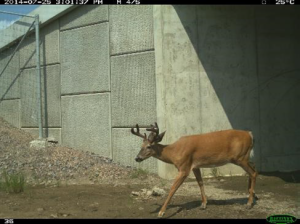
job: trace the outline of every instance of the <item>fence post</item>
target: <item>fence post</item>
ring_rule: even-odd
[[[39,14],[35,15],[35,28],[36,46],[36,62],[37,80],[37,101],[38,117],[39,135],[39,139],[42,139],[43,137],[42,117],[42,101],[41,92],[42,94],[41,87],[41,74],[40,61],[40,57],[39,34]]]

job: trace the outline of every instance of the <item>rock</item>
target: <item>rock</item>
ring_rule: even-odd
[[[165,193],[165,190],[162,189],[157,187],[154,187],[152,190],[152,195],[155,196],[161,196],[165,195],[166,191]]]
[[[152,195],[153,191],[149,190],[146,192],[146,196],[149,197]]]
[[[140,196],[140,192],[131,191],[133,192],[130,193],[134,196]]]
[[[31,148],[42,149],[46,147],[47,145],[47,141],[44,139],[38,139],[34,140],[30,142],[30,146]]]
[[[37,211],[39,212],[43,212],[44,210],[44,208],[38,208]]]
[[[50,217],[53,218],[58,218],[58,215],[56,214],[51,214]]]
[[[98,211],[99,205],[100,204],[96,202],[94,203],[89,205],[87,208],[88,211],[93,211],[91,212],[95,211]]]

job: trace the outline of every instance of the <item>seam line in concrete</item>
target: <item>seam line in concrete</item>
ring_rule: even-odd
[[[113,97],[109,96],[109,121],[110,139],[110,156],[113,161],[114,158],[113,145],[112,128],[112,98]],[[108,38],[109,58],[109,62],[108,60],[109,66],[109,86],[110,84],[109,88],[111,92],[112,86],[112,74],[111,55],[111,48],[112,48],[110,43],[111,35],[111,31],[110,33],[111,27],[110,28],[111,22],[108,22]],[[108,19],[109,21],[110,16],[110,12],[109,7],[107,7],[107,11]]]
[[[96,22],[83,25],[79,26],[75,26],[73,27],[60,30],[60,32],[63,32],[72,30],[82,28],[84,28],[88,26],[91,26],[104,23],[109,22],[108,20],[103,20],[105,21]]]
[[[54,62],[56,63],[45,64],[41,65],[41,69],[48,66],[60,65],[60,63],[58,62]],[[30,66],[28,67],[23,67],[19,69],[22,71],[29,69],[34,69],[37,67],[35,66]]]
[[[153,51],[154,53],[154,48],[151,48],[151,49],[136,51],[127,52],[115,54],[112,54],[111,57],[115,57],[127,55],[131,55],[145,53]]]
[[[110,93],[110,91],[97,91],[93,92],[79,93],[71,93],[65,94],[61,94],[62,97],[73,96],[89,95],[99,94],[106,93]]]
[[[262,126],[261,128],[262,123],[261,118],[261,107],[260,90],[259,83],[260,85],[259,70],[259,61],[258,48],[257,25],[257,20],[256,13],[254,10],[254,26],[255,50],[256,56],[255,54],[256,66],[256,76],[257,86],[258,106],[258,125],[259,123],[258,132],[260,133],[258,133],[259,149],[259,159],[258,164],[259,162],[258,171],[263,170],[263,154],[261,145],[260,141],[260,137],[262,132]],[[255,145],[254,146],[255,148]]]
[[[1,102],[5,101],[14,100],[20,100],[22,98],[8,98],[10,99],[5,99],[1,100]]]
[[[51,127],[43,127],[43,129],[62,129],[62,127],[58,127],[55,126]],[[23,128],[30,129],[38,129],[38,127],[34,127],[24,126],[25,127],[21,127],[21,129],[25,129]]]
[[[112,127],[112,129],[132,129],[130,128],[135,127],[135,125],[131,126],[127,126],[121,127]],[[140,126],[139,124],[139,128],[150,128],[150,124],[149,126]]]

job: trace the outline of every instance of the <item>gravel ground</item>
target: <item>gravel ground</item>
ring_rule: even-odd
[[[12,126],[0,117],[0,173],[5,170],[9,173],[17,173],[21,171],[25,174],[27,182],[31,184],[41,184],[47,185],[58,184],[65,181],[71,184],[74,183],[88,184],[93,183],[108,183],[128,176],[133,169],[129,167],[121,166],[112,162],[111,159],[99,156],[93,153],[80,151],[75,149],[60,146],[53,144],[43,149],[39,149],[31,148],[29,143],[33,140],[33,137],[28,133]]]

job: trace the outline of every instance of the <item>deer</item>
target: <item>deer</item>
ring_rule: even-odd
[[[215,131],[215,132],[180,137],[177,141],[172,144],[166,145],[159,144],[162,140],[166,131],[159,134],[159,128],[156,122],[145,130],[150,132],[147,138],[146,133],[142,134],[140,133],[138,124],[135,125],[136,132],[132,126],[131,133],[144,139],[140,150],[135,159],[136,162],[141,162],[151,157],[173,165],[177,168],[178,173],[166,199],[158,214],[159,219],[164,216],[167,206],[173,196],[192,170],[200,189],[202,201],[200,209],[206,209],[207,199],[205,195],[203,181],[200,168],[209,168],[221,166],[230,163],[240,166],[249,174],[248,185],[249,198],[246,207],[249,209],[253,207],[254,199],[258,199],[255,195],[254,189],[256,180],[258,174],[255,168],[254,163],[250,162],[250,154],[253,149],[254,143],[254,139],[251,131],[237,130],[232,129],[228,130]]]

